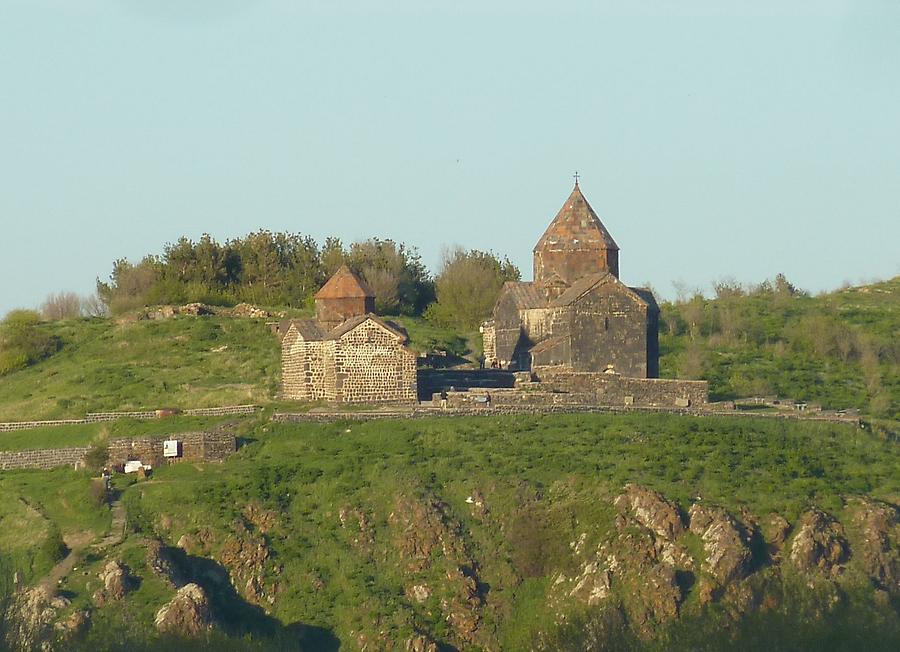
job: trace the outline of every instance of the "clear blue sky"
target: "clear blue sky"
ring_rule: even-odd
[[[799,286],[815,291],[900,273],[900,1],[577,2],[217,0],[0,0],[0,315],[17,306],[37,306],[50,291],[90,292],[118,256],[136,260],[184,234],[195,239],[206,231],[222,241],[261,228],[356,240],[375,235],[415,244],[433,269],[444,245],[456,244],[508,254],[530,278],[532,247],[569,192],[576,168],[586,195],[620,245],[622,279],[633,284],[649,282],[664,296],[673,296],[673,280],[704,288],[720,277],[756,282],[782,271]]]

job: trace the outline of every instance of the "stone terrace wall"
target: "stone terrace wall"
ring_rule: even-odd
[[[232,434],[217,432],[190,432],[173,434],[160,439],[148,437],[113,440],[109,442],[109,461],[111,465],[123,464],[130,460],[139,460],[145,464],[157,467],[172,461],[223,461],[236,450],[236,439]],[[173,439],[181,442],[182,454],[179,458],[165,458],[163,454],[163,442],[167,439]]]
[[[85,447],[77,448],[47,449],[9,451],[0,451],[0,470],[35,469],[50,469],[62,466],[74,466],[84,461],[85,455],[89,449]]]
[[[542,389],[581,395],[598,404],[604,405],[673,406],[677,407],[700,406],[708,403],[708,381],[643,378],[636,378],[592,372],[565,372],[536,370],[535,374],[538,378]]]
[[[78,425],[101,422],[114,421],[127,418],[142,420],[146,420],[178,415],[189,416],[216,416],[245,415],[252,414],[262,409],[260,406],[248,405],[229,406],[206,408],[197,408],[182,410],[164,410],[121,412],[105,412],[89,413],[82,419],[48,420],[13,422],[0,422],[0,432],[7,432],[31,429],[43,427],[51,427],[69,425]]]
[[[190,432],[173,434],[163,438],[124,438],[112,440],[108,443],[109,456],[107,461],[111,465],[119,465],[131,460],[138,460],[155,468],[171,462],[186,461],[190,462],[203,461],[221,462],[236,451],[236,440],[233,435],[222,432]],[[49,469],[61,466],[76,466],[82,463],[89,447],[73,447],[71,448],[43,449],[12,451],[0,451],[0,470],[29,469]],[[163,439],[175,439],[182,443],[182,456],[178,458],[165,458],[163,454]]]

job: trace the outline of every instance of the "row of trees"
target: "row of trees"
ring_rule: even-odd
[[[438,274],[433,279],[415,248],[390,240],[372,239],[353,243],[347,247],[338,238],[327,238],[321,246],[310,236],[262,230],[221,244],[207,234],[196,242],[184,237],[165,247],[162,255],[150,255],[136,264],[124,259],[115,261],[109,281],[97,281],[98,296],[114,315],[146,305],[198,302],[221,305],[245,302],[267,306],[309,307],[315,293],[340,265],[347,264],[364,278],[376,295],[376,309],[383,314],[426,315],[446,325],[469,329],[488,316],[503,282],[521,277],[517,268],[507,259],[501,260],[493,253],[457,248],[445,251]]]

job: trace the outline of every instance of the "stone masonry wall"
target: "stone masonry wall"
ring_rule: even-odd
[[[252,414],[260,410],[260,406],[248,405],[241,406],[228,406],[179,410],[162,410],[131,412],[112,412],[90,413],[81,419],[47,420],[12,422],[0,422],[0,432],[8,432],[45,427],[51,427],[113,421],[127,418],[145,420],[160,418],[177,415],[190,416],[214,416],[247,415]]]
[[[288,399],[314,401],[325,399],[325,383],[324,350],[326,343],[321,341],[307,341],[298,339],[291,342],[285,341],[282,353],[282,386],[283,396]]]
[[[589,372],[571,372],[547,370],[536,370],[535,374],[544,390],[577,394],[590,398],[595,404],[606,405],[672,406],[676,407],[700,406],[708,403],[708,381],[647,378],[632,378],[623,376]]]
[[[335,342],[334,355],[334,388],[332,393],[325,395],[328,400],[343,402],[414,402],[417,398],[417,380],[416,355],[400,343],[396,337],[374,322],[368,321],[348,332]]]
[[[108,444],[109,455],[108,460],[109,465],[119,465],[131,460],[139,460],[156,468],[171,461],[208,461],[221,462],[236,451],[236,440],[232,434],[217,432],[191,432],[173,434],[163,438],[127,438],[111,440]],[[88,447],[7,451],[0,451],[0,470],[35,469],[49,469],[62,466],[76,466],[83,463]],[[175,439],[182,443],[182,457],[165,459],[163,453],[163,439]]]
[[[82,462],[86,453],[89,449],[85,447],[77,448],[45,449],[6,451],[0,451],[0,471],[24,469],[50,469],[62,466],[74,466]]]

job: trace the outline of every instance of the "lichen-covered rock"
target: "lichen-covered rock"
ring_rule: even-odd
[[[13,604],[6,619],[6,643],[11,650],[29,651],[35,649],[37,645],[49,638],[48,633],[57,616],[58,608],[51,604],[55,597],[50,589],[41,585],[20,594]],[[4,640],[0,638],[0,645]]]
[[[776,513],[771,513],[761,522],[761,529],[766,545],[769,556],[774,560],[780,559],[781,553],[790,532],[790,523],[784,518]]]
[[[154,623],[157,629],[161,632],[171,633],[182,636],[196,637],[212,628],[212,616],[210,611],[209,600],[201,587],[194,583],[190,583],[180,588],[174,598],[157,612]]]
[[[103,584],[102,590],[105,600],[119,600],[123,598],[131,585],[128,569],[116,559],[108,562],[98,576]]]
[[[892,594],[900,594],[900,534],[900,525],[897,508],[891,505],[860,497],[848,500],[848,508],[853,524],[861,536],[861,540],[856,545],[855,552],[861,556],[864,569],[878,586]]]
[[[849,548],[842,525],[829,515],[815,507],[802,515],[799,520],[796,534],[792,542],[789,559],[794,566],[804,572],[817,571],[832,576],[842,573],[844,563],[849,559]]]
[[[695,504],[690,508],[690,531],[698,535],[702,539],[707,558],[703,563],[703,570],[709,573],[722,585],[741,579],[749,573],[752,562],[752,553],[750,547],[750,538],[744,527],[723,509]]]
[[[76,609],[66,618],[56,623],[55,628],[60,631],[63,638],[66,639],[73,637],[89,629],[91,623],[90,612],[82,609]]]
[[[672,541],[684,531],[684,525],[678,507],[659,493],[648,488],[633,484],[629,484],[624,487],[625,492],[614,500],[614,505],[622,511],[627,513],[636,521],[659,536]]]
[[[404,652],[438,652],[439,648],[436,642],[429,637],[421,634],[409,638],[405,643],[404,646]]]
[[[147,565],[168,584],[175,588],[182,586],[185,582],[172,560],[167,550],[159,540],[152,539],[147,541],[146,546],[146,553]]]
[[[399,552],[404,570],[417,585],[424,585],[423,579],[436,568],[444,571],[446,582],[442,582],[439,591],[444,596],[440,602],[442,616],[449,625],[454,637],[466,647],[472,646],[478,637],[483,599],[479,589],[475,562],[468,556],[460,524],[450,516],[448,506],[434,495],[417,500],[399,495],[387,520],[393,531],[393,548]]]

